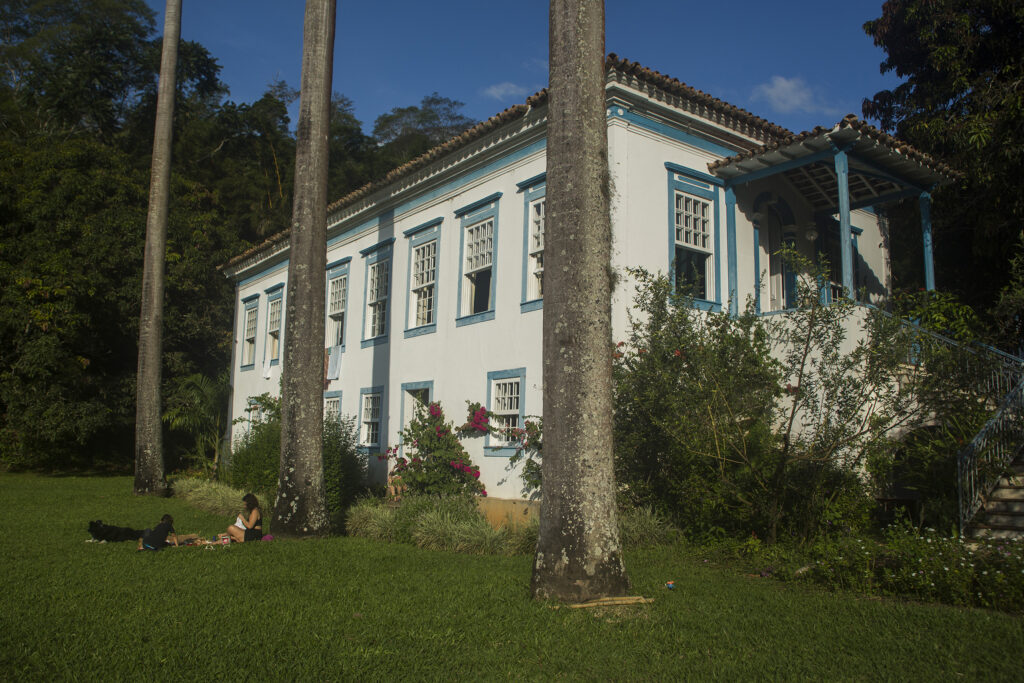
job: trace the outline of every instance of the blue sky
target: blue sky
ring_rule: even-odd
[[[860,115],[862,99],[899,83],[895,75],[878,73],[884,54],[862,30],[862,23],[881,14],[881,0],[805,0],[706,2],[683,0],[606,0],[606,50],[669,76],[797,132],[834,123],[847,113]],[[432,91],[465,103],[464,114],[484,120],[547,85],[547,0],[494,2],[461,0],[350,2],[339,0],[333,88],[351,99],[367,133],[377,116],[396,107],[415,104]],[[300,0],[184,0],[181,37],[202,43],[222,65],[221,77],[235,102],[253,102],[265,92],[268,83],[280,77],[297,89],[300,81],[303,4]],[[164,0],[146,0],[158,14],[158,28],[162,31]]]

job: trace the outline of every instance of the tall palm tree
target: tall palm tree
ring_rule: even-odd
[[[610,252],[611,240],[607,127],[605,111],[604,0],[551,0],[549,20],[549,73],[543,338],[544,434],[543,481],[539,536],[531,583],[534,597],[574,601],[627,593],[630,584],[622,561],[616,512],[612,451],[612,365]]]
[[[322,450],[323,412],[323,362],[326,252],[326,222],[329,124],[336,9],[336,0],[307,0],[305,11],[300,104],[298,121],[293,213],[290,240],[281,408],[281,452],[277,498],[275,505],[275,534],[294,536],[322,535],[328,528]]]
[[[162,379],[162,330],[164,295],[166,241],[170,184],[171,150],[177,56],[180,32],[181,0],[167,0],[166,7],[151,172],[151,183],[147,221],[141,301],[137,385],[134,494],[138,495],[151,494],[161,495],[165,493],[160,390]]]

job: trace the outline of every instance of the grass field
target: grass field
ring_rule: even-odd
[[[1020,680],[1024,645],[1024,619],[995,612],[863,598],[761,579],[707,566],[673,545],[626,554],[635,594],[655,598],[649,605],[583,610],[561,609],[529,599],[530,557],[465,556],[348,538],[238,545],[213,549],[174,548],[158,553],[136,553],[134,543],[86,544],[88,520],[138,527],[152,526],[165,511],[173,515],[179,532],[217,533],[232,520],[193,510],[180,501],[132,497],[128,478],[63,478],[0,474],[0,678],[7,680],[499,680],[510,679],[629,680],[786,679],[839,680]]]

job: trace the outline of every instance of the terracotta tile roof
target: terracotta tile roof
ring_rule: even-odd
[[[812,130],[778,139],[771,143],[707,164],[710,173],[786,147],[797,146],[817,138],[838,137],[849,137],[843,134],[854,131],[862,137],[873,141],[905,159],[916,163],[935,174],[951,180],[961,175],[957,170],[927,154],[861,120],[855,114],[848,114],[832,128],[816,127]]]
[[[672,94],[677,95],[709,110],[761,131],[771,138],[786,137],[794,135],[788,129],[754,115],[746,110],[735,106],[692,87],[678,80],[618,56],[614,53],[610,53],[606,61],[607,69],[615,69],[626,74],[632,75],[653,86]]]
[[[792,132],[667,76],[610,53],[606,59],[606,70],[633,77],[655,88],[680,97],[694,105],[698,114],[702,108],[722,116],[727,126],[754,128],[763,138],[792,137]],[[389,172],[383,177],[354,190],[328,205],[328,214],[355,203],[388,185],[426,166],[445,155],[461,148],[514,120],[522,118],[532,109],[546,104],[548,92],[544,89],[527,98],[525,103],[512,106]],[[278,244],[289,236],[290,229],[285,229],[231,259],[219,268],[223,271],[266,249]]]

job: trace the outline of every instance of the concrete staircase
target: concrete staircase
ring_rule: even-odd
[[[1011,474],[1000,479],[996,487],[986,499],[981,509],[966,529],[966,537],[980,539],[1017,538],[1024,539],[1024,458],[1019,458],[1010,466]]]

